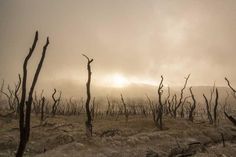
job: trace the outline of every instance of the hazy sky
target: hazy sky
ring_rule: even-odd
[[[215,80],[217,85],[225,85],[224,78],[226,75],[236,86],[236,71],[235,73],[236,62],[236,0],[230,0],[112,0],[0,0],[0,78],[3,78],[10,83],[17,81],[17,73],[22,73],[22,65],[24,58],[27,54],[32,42],[34,36],[35,30],[39,30],[39,41],[34,59],[29,64],[33,66],[37,63],[47,36],[50,36],[50,43],[45,61],[40,78],[40,83],[45,85],[49,84],[52,86],[59,84],[64,86],[86,81],[86,61],[81,55],[82,52],[95,59],[92,64],[93,78],[92,83],[99,85],[111,84],[116,80],[121,83],[147,83],[151,84],[159,82],[161,73],[166,78],[165,85],[183,85],[184,77],[191,72],[191,78],[189,83],[193,85],[212,85]]]

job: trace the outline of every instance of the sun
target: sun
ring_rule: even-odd
[[[121,74],[117,73],[115,74],[113,74],[111,79],[111,83],[113,87],[122,88],[128,85],[129,81]]]
[[[116,73],[118,74],[113,74],[112,77],[112,85],[115,87],[121,88],[127,86],[129,82],[122,74],[120,74]]]
[[[107,87],[122,88],[123,88],[129,85],[130,83],[130,79],[129,79],[122,74],[120,73],[112,73],[107,75],[106,75],[101,78],[100,84]]]

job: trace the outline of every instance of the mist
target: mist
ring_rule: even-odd
[[[234,59],[236,56],[235,50],[236,32],[236,2],[232,0],[212,0],[200,1],[178,0],[168,1],[150,0],[146,1],[138,0],[119,1],[110,0],[92,1],[82,0],[70,1],[54,0],[49,1],[43,0],[39,1],[21,0],[23,1],[10,0],[6,1],[2,0],[0,2],[0,78],[5,80],[9,84],[16,82],[18,73],[22,73],[22,64],[31,44],[35,31],[39,30],[39,41],[34,58],[30,63],[30,71],[33,71],[38,61],[37,59],[41,52],[42,48],[47,36],[50,36],[50,44],[44,66],[39,80],[38,90],[46,88],[51,91],[55,88],[63,89],[75,95],[80,91],[80,86],[85,88],[86,76],[86,61],[81,55],[83,52],[95,60],[92,66],[92,86],[105,88],[113,86],[113,82],[109,81],[115,75],[121,75],[129,84],[145,84],[154,86],[158,84],[161,75],[165,77],[164,86],[181,86],[186,75],[191,73],[191,78],[188,83],[194,86],[211,86],[215,81],[217,86],[226,86],[224,79],[225,76],[229,77],[232,83],[236,85],[236,75],[234,72],[235,63]]]

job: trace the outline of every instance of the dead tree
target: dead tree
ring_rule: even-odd
[[[92,121],[94,121],[95,113],[95,96],[93,99],[92,107],[91,108],[91,112],[90,110],[91,114]]]
[[[227,111],[230,107],[230,104],[228,104],[229,95],[228,91],[226,91],[226,95],[228,96],[225,97],[225,101],[223,106],[223,110],[226,111],[226,106],[228,106],[227,109],[228,107]]]
[[[180,114],[181,118],[184,118],[185,115],[184,110],[185,112],[184,106],[188,98],[192,97],[191,96],[187,96],[186,98],[185,96],[183,103],[181,105],[181,109]]]
[[[193,113],[194,115],[194,111],[196,107],[196,100],[192,91],[192,87],[189,88],[193,102],[192,106],[191,104],[190,107],[189,116],[189,120],[193,122],[194,117]]]
[[[215,81],[212,88],[213,89],[209,92],[212,92],[210,93],[209,106],[209,110],[212,111],[212,104],[213,94],[214,94],[216,89],[215,85]]]
[[[19,102],[20,104],[19,95],[18,97],[19,93],[21,84],[21,77],[19,73],[18,76],[18,81],[15,85],[15,88],[13,89],[12,90],[8,84],[8,87],[7,88],[8,92],[9,93],[7,93],[3,91],[4,85],[4,79],[1,87],[1,94],[4,94],[7,98],[9,109],[11,111],[13,111],[13,113],[16,112],[16,116],[18,115],[19,111]]]
[[[168,90],[168,94],[164,102],[163,109],[163,114],[164,114],[168,115],[169,113],[168,107],[170,96],[170,88],[169,86],[167,92]]]
[[[153,100],[152,102],[148,95],[146,95],[148,101],[149,107],[150,108],[153,120],[155,123],[156,115],[155,110],[155,106],[153,104]]]
[[[49,39],[48,37],[45,46],[44,44],[42,55],[40,60],[33,78],[33,80],[29,93],[28,98],[26,101],[27,79],[27,68],[28,62],[32,55],[35,49],[38,39],[38,31],[36,31],[36,32],[33,44],[29,51],[29,52],[24,61],[23,66],[23,75],[22,84],[21,89],[22,87],[20,105],[20,111],[19,116],[20,116],[19,120],[20,136],[20,140],[17,152],[16,153],[16,157],[21,157],[23,156],[26,145],[29,139],[30,133],[31,110],[31,109],[33,98],[32,96],[42,67],[45,57],[48,45],[49,45]]]
[[[107,95],[107,100],[108,106],[106,112],[106,116],[110,115],[111,111],[110,112],[111,105],[110,101],[108,96]]]
[[[235,125],[236,125],[236,119],[233,117],[229,115],[228,114],[225,110],[224,112],[225,116]],[[231,85],[229,80],[225,77],[225,79],[230,89],[232,90],[234,98],[236,98],[236,91]]]
[[[34,111],[36,116],[38,116],[38,113],[39,115],[41,108],[40,110],[41,106],[42,101],[41,103],[42,100],[42,96],[44,91],[42,89],[42,91],[40,95],[40,99],[38,99],[37,92],[35,91],[33,103],[33,111]]]
[[[155,123],[157,127],[159,127],[160,130],[163,130],[163,120],[162,122],[163,114],[163,105],[162,100],[163,88],[162,90],[163,86],[163,76],[161,76],[161,80],[158,88],[158,100],[159,104],[160,105],[156,106],[156,114],[155,118],[156,116]]]
[[[16,115],[17,117],[20,111],[19,106],[20,103],[19,96],[18,96],[21,84],[22,78],[21,80],[21,76],[22,75],[18,74],[18,78],[19,80],[17,84],[15,86],[14,96],[16,101]]]
[[[83,96],[79,101],[77,112],[77,115],[79,115],[83,113],[84,111],[84,103]]]
[[[129,114],[129,112],[127,108],[127,104],[125,102],[123,98],[123,95],[121,93],[121,100],[124,107],[124,113],[126,121],[127,122],[128,122]]]
[[[53,115],[51,116],[55,116],[59,105],[60,103],[61,98],[61,94],[62,94],[60,90],[59,95],[59,97],[57,98],[55,98],[55,93],[56,95],[57,91],[55,88],[54,91],[52,95],[53,102],[51,114]]]
[[[87,59],[87,63],[88,79],[86,84],[87,94],[87,98],[85,106],[86,106],[86,111],[87,119],[85,123],[86,129],[86,133],[87,137],[91,137],[92,135],[92,121],[90,107],[90,103],[91,95],[90,90],[91,76],[92,72],[91,71],[91,65],[90,65],[93,61],[93,59],[91,59],[85,55],[83,53],[82,55]]]
[[[205,95],[206,94],[203,94],[204,100],[205,98],[206,108],[207,114],[209,122],[209,124],[213,124],[213,120],[210,109],[209,104],[209,102]]]
[[[144,117],[147,117],[146,109],[145,105],[141,104],[138,105],[138,106],[140,110],[140,114],[144,115]]]
[[[3,78],[2,81],[2,82],[0,90],[0,100],[2,100],[2,93],[4,88],[5,82]]]
[[[6,96],[9,108],[9,110],[15,112],[14,105],[14,100],[13,102],[14,97],[14,93],[13,95],[14,91],[10,88],[9,84],[7,88],[8,92],[9,93],[7,93],[3,91],[0,91]]]
[[[7,98],[9,109],[10,111],[14,111],[12,113],[16,112],[16,118],[19,112],[19,105],[20,101],[19,98],[18,94],[19,96],[19,91],[21,84],[21,77],[19,73],[18,75],[18,83],[15,84],[15,89],[11,89],[9,85],[8,84],[8,88],[7,86],[8,93],[7,93],[3,91],[4,81],[1,88],[1,94],[4,94]]]
[[[174,118],[174,110],[177,104],[177,95],[175,94],[173,95],[171,100],[168,100],[168,111],[172,118],[173,116]]]
[[[67,112],[68,115],[76,115],[78,109],[77,106],[78,106],[75,100],[74,102],[72,99],[72,96],[69,100],[69,102],[67,102],[68,111]]]
[[[180,106],[183,102],[183,94],[185,89],[187,85],[188,80],[190,76],[190,73],[185,79],[184,87],[181,89],[180,97],[179,101],[177,105],[175,105],[173,112],[174,118],[178,117],[177,116],[177,111]]]
[[[45,99],[45,97],[42,98],[41,109],[41,113],[40,120],[41,124],[42,124],[45,118],[44,113]]]
[[[229,80],[225,77],[225,81],[226,79],[227,84],[232,91],[233,93],[234,98],[236,99],[236,91],[231,85]]]
[[[216,87],[216,95],[215,100],[214,113],[214,124],[216,127],[217,123],[217,114],[218,100],[219,97],[218,90]]]

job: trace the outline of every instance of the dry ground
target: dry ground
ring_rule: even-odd
[[[231,157],[236,156],[236,128],[226,120],[220,123],[218,127],[211,126],[205,122],[199,121],[192,123],[186,120],[180,119],[164,118],[165,130],[161,131],[154,127],[152,119],[139,116],[131,117],[127,123],[123,118],[116,119],[111,117],[101,118],[96,118],[94,122],[94,134],[91,139],[87,139],[84,132],[84,118],[81,116],[55,116],[57,117],[47,119],[45,124],[40,127],[39,117],[33,117],[30,141],[28,144],[25,156],[34,157],[146,157],[144,156],[152,157],[159,156],[163,157],[172,156],[177,156],[216,157]],[[19,137],[18,121],[10,117],[2,117],[0,120],[0,157],[9,157],[14,156]],[[223,148],[221,134],[222,132],[226,141],[226,146]]]

